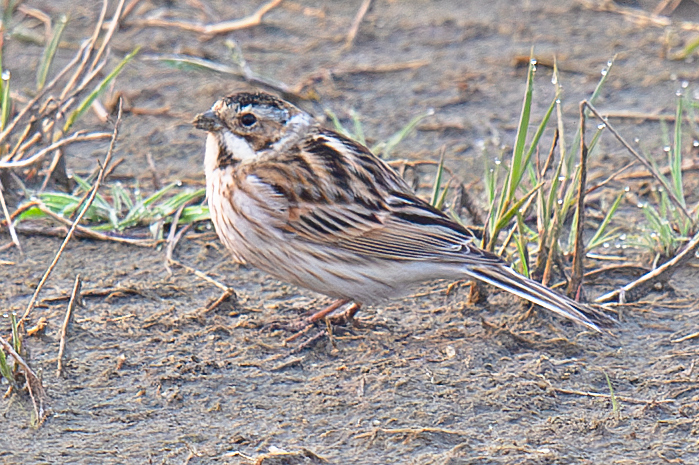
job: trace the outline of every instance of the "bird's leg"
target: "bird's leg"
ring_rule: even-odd
[[[328,315],[344,305],[351,301],[348,299],[338,299],[329,305],[324,309],[315,313],[306,320],[309,323],[314,323],[324,318]]]
[[[328,318],[329,322],[333,325],[344,325],[349,323],[353,321],[355,315],[361,308],[361,304],[354,302],[346,311],[338,315],[333,315]]]
[[[314,324],[344,305],[349,303],[349,299],[338,299],[322,310],[315,313],[309,317],[300,321],[294,325],[293,330],[296,330],[295,334],[286,339],[287,343],[293,341],[307,332]]]

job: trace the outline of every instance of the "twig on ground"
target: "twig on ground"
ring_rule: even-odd
[[[344,49],[347,50],[351,48],[353,44],[359,29],[364,17],[368,11],[371,5],[372,0],[363,0],[363,1],[357,13],[347,34],[345,42]]]
[[[92,187],[92,193],[78,216],[72,224],[64,240],[51,263],[45,272],[29,302],[26,309],[18,323],[22,323],[33,309],[39,294],[51,273],[58,262],[65,248],[73,235],[74,232],[82,218],[87,212],[97,193],[107,168],[111,160],[115,146],[122,115],[122,105],[120,100],[117,116],[108,151],[106,155],[98,176]]]
[[[352,437],[355,439],[370,437],[374,437],[380,432],[387,434],[404,434],[412,436],[416,436],[424,433],[441,434],[461,436],[470,436],[467,431],[430,427],[425,427],[423,428],[377,428],[370,432],[361,433]]]
[[[619,176],[618,180],[637,180],[646,178],[653,177],[651,173],[647,171],[643,170],[638,170],[626,174],[622,176]],[[681,169],[682,173],[699,170],[699,161],[692,159],[686,159],[682,161]],[[671,166],[664,166],[659,169],[660,173],[667,176],[671,174]]]
[[[276,463],[290,464],[295,463],[313,464],[330,463],[327,459],[306,448],[302,448],[297,451],[288,451],[277,449],[267,453],[254,457],[248,456],[238,451],[235,451],[225,454],[224,457],[241,457],[245,460],[257,465]]]
[[[143,247],[152,247],[160,243],[160,241],[149,239],[140,239],[108,235],[79,225],[75,229],[75,235],[76,237],[121,243]],[[64,228],[39,228],[21,224],[15,229],[20,233],[50,236],[64,236],[68,231]],[[43,204],[39,203],[37,207],[41,212],[55,220],[67,226],[74,224],[68,219],[60,216],[47,208]]]
[[[172,27],[201,34],[204,39],[209,39],[218,34],[223,34],[260,25],[264,16],[270,11],[282,3],[283,0],[272,0],[261,7],[254,13],[246,17],[239,19],[204,25],[190,22],[153,18],[131,21],[130,25],[152,27]]]
[[[80,295],[82,299],[90,297],[105,297],[109,298],[116,295],[145,295],[137,289],[130,287],[124,287],[118,286],[111,288],[97,288],[81,290]],[[43,298],[41,301],[42,304],[59,302],[69,300],[71,296],[67,294]]]
[[[589,271],[585,273],[585,278],[588,279],[593,278],[599,275],[610,273],[620,272],[624,271],[638,275],[649,272],[649,270],[641,265],[632,263],[624,263],[622,264],[605,266]]]
[[[1,180],[0,183],[0,202],[6,222],[12,241],[16,246],[20,253],[20,255],[24,255],[15,229],[12,221],[6,204],[3,192],[4,188]]]
[[[583,283],[584,274],[583,261],[585,254],[585,245],[583,239],[586,183],[587,179],[587,170],[588,148],[585,142],[585,102],[581,102],[579,107],[580,157],[580,173],[578,191],[578,195],[576,203],[577,213],[577,224],[573,254],[573,260],[571,274],[567,291],[568,297],[577,298]]]
[[[150,150],[146,155],[147,162],[152,175],[153,188],[157,191],[161,189],[162,185],[159,174],[158,174],[156,166]]]
[[[598,398],[611,399],[611,394],[606,394],[586,391],[582,391],[560,388],[551,386],[553,390],[558,393]],[[642,404],[658,404],[675,403],[675,399],[649,400],[618,396],[614,396],[619,400],[629,403]]]
[[[68,305],[67,306],[65,317],[59,334],[60,343],[59,344],[59,350],[57,358],[57,367],[56,376],[60,377],[62,373],[62,366],[63,368],[62,360],[66,344],[67,328],[72,316],[73,311],[76,305],[81,305],[82,301],[80,292],[82,284],[80,273],[76,277]]]
[[[129,16],[130,14],[133,10],[138,4],[142,0],[131,0],[125,7],[123,13],[121,17],[122,20]]]
[[[668,16],[673,13],[682,1],[683,0],[661,0],[658,4],[653,11],[653,14],[658,15],[663,15]]]
[[[642,26],[647,25],[665,28],[669,26],[682,30],[695,31],[699,31],[699,23],[688,21],[674,21],[667,16],[647,12],[637,8],[624,7],[611,0],[581,0],[581,3],[587,8],[598,11],[610,12],[620,14],[626,19],[634,23]]]
[[[39,190],[39,193],[43,193],[48,186],[48,184],[53,176],[55,171],[59,166],[61,159],[65,161],[63,158],[63,154],[61,150],[56,150],[54,153],[53,158],[45,175],[44,179]],[[63,166],[65,169],[65,162]]]
[[[173,54],[168,55],[146,55],[140,58],[146,61],[159,61],[188,64],[194,66],[233,76],[253,86],[261,87],[278,93],[283,97],[292,101],[296,101],[306,99],[301,93],[306,85],[303,80],[302,83],[292,87],[282,82],[261,76],[254,72],[244,60],[235,67],[218,63],[198,57]]]
[[[228,291],[231,289],[224,284],[212,278],[205,273],[198,270],[182,263],[172,258],[169,260],[169,264],[174,265],[180,267],[193,274],[199,278],[215,286],[224,291]]]
[[[28,5],[21,4],[17,7],[17,11],[26,15],[34,18],[40,21],[44,24],[44,31],[45,39],[43,40],[49,41],[51,34],[51,18],[49,15],[38,9],[29,7]]]
[[[686,245],[683,250],[670,260],[657,268],[621,288],[601,296],[594,300],[598,303],[616,299],[621,303],[625,303],[627,295],[630,291],[640,287],[647,288],[653,286],[657,281],[668,279],[668,275],[684,264],[693,257],[696,250],[699,245],[699,232]]]
[[[78,80],[87,66],[102,29],[106,15],[108,4],[108,0],[103,0],[103,3],[101,12],[90,39],[85,42],[86,48],[79,65],[71,78],[63,90],[59,98],[59,102],[65,102],[67,95],[75,86]],[[90,77],[83,78],[83,85],[90,81]],[[95,71],[96,66],[92,66],[92,71]]]
[[[119,21],[123,8],[125,0],[120,0],[117,5],[115,12],[108,30],[97,53],[95,55],[92,60],[92,63],[89,68],[89,71],[93,71],[97,66],[117,27],[119,23]]]
[[[217,308],[223,303],[232,297],[237,300],[237,295],[233,289],[228,288],[213,302],[206,307],[202,313],[203,316],[211,312]]]
[[[321,70],[320,73],[324,73],[333,76],[342,76],[358,74],[378,74],[395,72],[418,69],[430,64],[430,60],[410,60],[412,61],[389,63],[384,63],[376,65],[356,65],[348,67],[341,67],[324,70]]]
[[[699,338],[699,332],[697,332],[675,339],[671,340],[672,343],[680,343],[689,340],[697,338]]]
[[[618,176],[637,162],[635,161],[631,161],[613,173],[601,182],[587,189],[586,196],[601,188],[612,181]]]
[[[622,111],[605,111],[603,115],[607,118],[632,119],[655,121],[659,121],[674,122],[676,118],[676,114],[664,114],[648,113],[628,111]],[[699,117],[692,118],[688,116],[683,119],[692,122],[699,123]]]
[[[112,137],[112,134],[106,133],[90,133],[85,135],[83,131],[79,131],[70,136],[62,139],[61,139],[47,147],[35,153],[35,154],[28,158],[13,162],[9,161],[0,162],[0,169],[7,168],[21,168],[29,166],[38,161],[50,152],[71,143],[98,140],[104,139]]]
[[[609,0],[583,0],[582,4],[586,7],[593,10],[600,11],[611,12],[623,15],[627,19],[639,25],[650,25],[662,27],[670,26],[672,22],[670,18],[653,13],[649,13],[637,8],[632,8],[622,7],[618,5],[613,1]]]

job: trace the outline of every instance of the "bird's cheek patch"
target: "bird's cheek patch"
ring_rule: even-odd
[[[223,140],[226,147],[236,160],[245,160],[255,158],[256,154],[252,147],[247,140],[234,134],[229,131],[225,131],[223,134]]]

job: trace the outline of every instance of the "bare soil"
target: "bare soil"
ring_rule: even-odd
[[[448,282],[428,283],[408,298],[361,310],[357,326],[334,328],[332,338],[297,353],[283,343],[289,332],[267,329],[272,321],[294,321],[326,304],[329,299],[276,281],[253,269],[233,265],[213,233],[188,234],[175,251],[177,258],[236,289],[238,299],[204,312],[221,291],[183,270],[166,271],[164,250],[73,239],[42,295],[46,300],[32,312],[28,327],[44,316],[50,324],[43,334],[25,339],[30,365],[41,373],[53,414],[37,429],[30,424],[31,404],[25,392],[0,400],[4,423],[1,463],[263,463],[440,464],[699,463],[698,340],[672,341],[697,332],[696,267],[689,266],[665,289],[624,310],[622,321],[611,335],[594,335],[540,312],[529,312],[514,299],[496,292],[485,306],[466,306],[467,287],[446,293]],[[467,184],[481,179],[485,160],[505,156],[513,141],[523,93],[526,68],[513,64],[533,47],[541,63],[556,56],[562,72],[567,131],[574,133],[579,101],[591,94],[609,58],[617,61],[598,105],[602,109],[673,114],[676,90],[687,80],[691,92],[698,77],[696,62],[664,59],[667,44],[677,51],[693,36],[688,32],[635,23],[618,14],[598,11],[574,1],[376,1],[365,17],[352,48],[343,51],[344,39],[361,1],[286,1],[263,18],[263,25],[206,40],[193,33],[170,28],[124,26],[115,40],[114,60],[141,44],[141,54],[117,80],[112,94],[120,90],[134,107],[170,110],[161,116],[126,113],[116,155],[126,159],[113,176],[150,188],[152,180],[145,154],[152,153],[161,180],[203,185],[203,137],[188,122],[220,96],[249,87],[225,75],[169,68],[143,58],[150,54],[186,53],[230,64],[225,38],[237,40],[254,72],[294,85],[315,74],[320,103],[299,103],[319,117],[329,107],[347,123],[350,108],[360,113],[369,141],[385,140],[414,116],[433,107],[437,113],[396,149],[391,158],[438,159],[439,147],[446,146],[447,163]],[[24,258],[14,248],[0,254],[14,265],[0,265],[0,308],[21,313],[61,239],[23,235]],[[259,8],[259,1],[162,2],[142,1],[128,20],[160,12],[185,20],[207,22],[244,17]],[[88,34],[99,13],[99,2],[34,1],[25,2],[53,16],[70,13],[65,42],[73,45]],[[58,335],[67,301],[51,299],[68,294],[76,274],[82,275],[86,290],[107,289],[106,295],[86,297],[69,328],[64,374],[55,376]],[[9,40],[3,61],[12,71],[15,90],[31,89],[41,47]],[[615,120],[627,138],[654,152],[662,149],[662,129],[656,121]],[[72,148],[67,159],[69,171],[91,172],[105,145]],[[550,69],[540,64],[536,77],[535,118],[539,119],[553,95]],[[603,156],[591,162],[598,172],[607,172],[631,159],[610,138]],[[586,291],[593,297],[629,280],[605,277]],[[685,0],[672,18],[695,21],[699,5]],[[380,66],[418,61],[424,65],[399,71],[381,71]],[[619,401],[619,412],[613,412],[605,373]],[[657,2],[623,2],[651,12]],[[66,45],[57,58],[65,62],[74,52]],[[84,124],[109,130],[110,126],[89,118]],[[630,225],[642,219],[628,207]],[[9,319],[2,318],[2,334],[9,335]]]

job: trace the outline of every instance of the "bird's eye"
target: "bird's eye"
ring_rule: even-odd
[[[250,127],[254,125],[257,121],[257,119],[254,115],[250,113],[246,113],[241,116],[241,123],[243,126]]]

